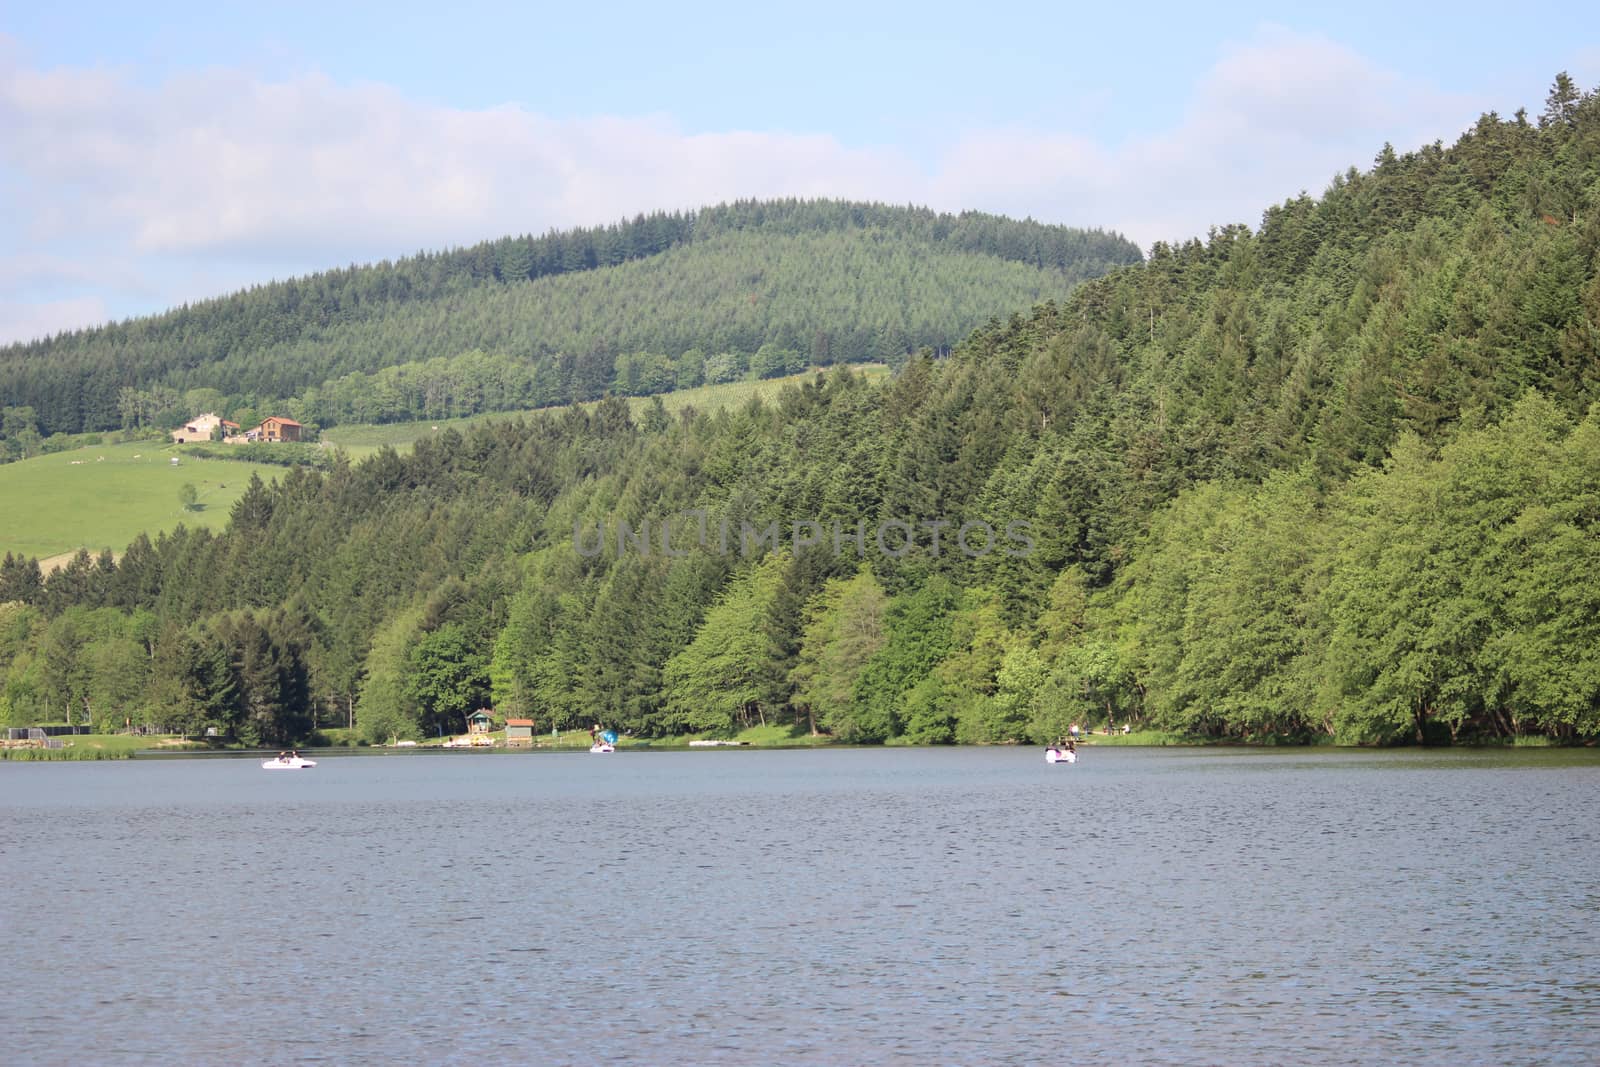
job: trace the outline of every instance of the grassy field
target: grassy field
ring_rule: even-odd
[[[46,749],[17,747],[0,749],[0,759],[12,761],[67,761],[125,759],[132,758],[137,751],[164,750],[178,752],[194,750],[203,751],[209,747],[203,742],[186,740],[168,735],[106,735],[80,734],[59,736],[52,740],[62,741],[65,747],[58,749]]]
[[[0,550],[39,558],[47,568],[85,547],[93,554],[107,548],[120,553],[141,530],[153,536],[181,524],[219,528],[226,523],[231,507],[245,489],[253,470],[269,481],[282,472],[282,468],[226,461],[185,458],[181,447],[149,442],[101,445],[0,465]],[[179,500],[180,488],[187,482],[197,490],[197,510],[185,512]],[[178,467],[170,464],[173,457],[181,458]]]
[[[536,412],[502,412],[457,419],[373,425],[354,424],[331,427],[321,433],[322,442],[344,450],[355,461],[372,454],[386,445],[402,451],[424,437],[453,427],[459,431],[474,425],[519,418]],[[704,412],[745,404],[754,396],[771,401],[786,386],[799,384],[811,380],[815,372],[759,381],[744,381],[704,386],[661,395],[666,412],[674,415],[689,405]],[[888,368],[881,364],[852,365],[852,370],[874,381],[887,378]],[[629,398],[630,409],[637,420],[650,407],[651,398]],[[547,413],[564,409],[540,409]]]
[[[119,554],[141,531],[153,536],[182,524],[221,529],[254,470],[270,482],[283,468],[233,461],[197,458],[175,445],[138,442],[100,445],[0,465],[0,551],[38,558],[46,571],[64,563],[81,547],[96,555],[106,547]],[[403,451],[422,438],[448,428],[516,418],[529,412],[512,412],[433,422],[337,426],[324,431],[321,440],[360,460],[387,445]],[[662,395],[664,408],[673,415],[689,405],[707,412],[748,402],[753,397],[774,399],[784,387],[810,380],[811,373],[782,378],[707,386]],[[196,486],[197,510],[184,511],[178,493],[186,482]],[[889,372],[883,365],[860,365],[852,369],[874,380],[883,380]],[[629,399],[635,417],[641,417],[652,401],[647,398]]]

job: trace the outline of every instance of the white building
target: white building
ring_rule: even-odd
[[[171,432],[171,437],[176,444],[209,441],[218,426],[222,426],[226,433],[236,434],[240,428],[238,424],[222,419],[214,413],[207,413],[196,417],[181,427]]]

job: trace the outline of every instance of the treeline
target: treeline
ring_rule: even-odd
[[[417,452],[251,486],[224,536],[186,530],[133,545],[120,562],[85,555],[44,581],[31,560],[0,563],[0,649],[9,665],[3,696],[12,721],[90,719],[100,730],[140,723],[197,733],[210,726],[253,743],[284,744],[352,717],[373,740],[462,729],[466,713],[484,704],[563,728],[604,721],[636,733],[727,732],[759,721],[796,723],[852,741],[971,742],[1051,739],[1073,723],[1125,722],[1216,737],[1280,741],[1324,735],[1345,743],[1550,736],[1571,741],[1600,733],[1600,590],[1572,578],[1600,567],[1600,411],[1577,423],[1532,392],[1498,425],[1462,432],[1437,452],[1407,433],[1387,464],[1329,489],[1308,465],[1253,483],[1202,482],[1159,511],[1116,581],[1096,588],[1074,530],[1046,494],[1026,516],[1031,552],[1004,554],[979,535],[957,550],[957,527],[1011,520],[978,504],[954,512],[939,550],[932,535],[945,517],[888,473],[899,466],[874,439],[890,418],[931,416],[914,394],[937,374],[925,363],[882,389],[843,375],[787,393],[777,407],[632,425],[619,401],[537,423],[504,425],[419,443]],[[807,437],[833,464],[781,472],[793,436]],[[587,489],[555,488],[582,470]],[[644,539],[617,538],[623,520]],[[1002,463],[984,481],[1008,479]]]
[[[1545,397],[1531,391],[1498,425],[1462,432],[1438,451],[1408,431],[1381,469],[1366,469],[1338,489],[1325,488],[1310,468],[1275,474],[1260,486],[1213,482],[1186,492],[1156,516],[1149,538],[1108,604],[1109,639],[1148,697],[1144,712],[1166,727],[1210,735],[1292,737],[1318,732],[1345,742],[1544,736],[1570,741],[1600,734],[1600,586],[1589,579],[1600,572],[1600,407],[1576,424]]]
[[[629,353],[740,353],[746,361],[766,343],[800,352],[817,364],[902,357],[922,345],[947,349],[997,309],[1024,307],[1141,257],[1137,248],[1119,236],[972,213],[951,216],[920,209],[828,201],[749,202],[694,212],[650,215],[607,227],[488,242],[469,248],[279,282],[167,313],[0,349],[0,396],[35,413],[38,433],[51,434],[133,427],[182,407],[172,400],[199,388],[221,394],[226,411],[272,409],[317,422],[318,396],[339,379],[486,350],[532,380],[543,404],[585,399],[612,385],[615,360]]]
[[[813,366],[872,361],[901,365],[912,350],[947,348],[999,308],[1031,306],[1055,284],[1031,267],[936,251],[896,236],[780,235],[718,239],[622,267],[479,293],[446,308],[427,306],[345,334],[320,334],[294,346],[223,364],[252,395],[280,395],[305,368],[363,365],[362,345],[378,352],[414,351],[431,358],[328,378],[291,399],[286,407],[300,421],[325,427],[344,422],[406,421],[551,406],[597,399],[607,393],[637,397],[710,383],[789,375]]]
[[[274,738],[350,716],[374,740],[454,729],[480,704],[556,727],[605,723],[638,733],[727,732],[758,721],[798,724],[854,741],[993,742],[1050,738],[1072,723],[1128,722],[1221,738],[1379,743],[1600,735],[1595,589],[1600,494],[1600,99],[1559,79],[1541,119],[1485,117],[1455,145],[1396,155],[1268,212],[1259,230],[1230,226],[976,332],[942,360],[921,354],[880,387],[839,368],[767,405],[670,417],[659,403],[633,421],[623,400],[431,437],[413,451],[252,484],[222,534],[185,530],[132,545],[121,560],[83,558],[44,581],[31,560],[0,563],[0,646],[6,715],[25,722],[65,708],[106,722],[203,723]]]

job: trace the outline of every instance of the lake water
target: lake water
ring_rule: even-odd
[[[1595,1063],[1600,1052],[1600,759],[1581,752],[1397,753],[1096,749],[1074,767],[1046,765],[1038,749],[846,750],[323,756],[314,771],[264,773],[255,758],[0,765],[0,968],[7,995],[3,1058],[10,1064],[247,1062],[964,1064],[1107,1063]]]

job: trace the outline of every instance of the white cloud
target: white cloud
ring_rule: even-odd
[[[320,75],[267,85],[227,72],[197,73],[150,90],[97,72],[40,73],[15,67],[0,73],[0,116],[11,135],[8,165],[33,179],[22,191],[33,237],[43,240],[109,230],[141,253],[278,253],[285,249],[382,254],[475,241],[500,234],[607,221],[642,210],[690,207],[725,198],[753,195],[884,195],[905,170],[890,153],[847,150],[830,137],[741,132],[688,136],[662,118],[609,118],[557,121],[512,106],[470,112],[419,104],[382,85],[341,86]]]
[[[109,318],[105,302],[96,297],[80,297],[61,300],[43,301],[19,301],[0,299],[0,345],[48,337],[57,333],[103,322]]]
[[[1102,225],[1120,230],[1143,244],[1203,234],[1210,225],[1258,222],[1264,208],[1306,190],[1318,195],[1334,175],[1353,165],[1366,168],[1386,140],[1402,151],[1439,139],[1449,142],[1477,117],[1479,102],[1446,94],[1379,68],[1334,42],[1267,27],[1250,41],[1231,47],[1196,88],[1179,122],[1157,134],[1106,146],[1050,131],[1022,130],[983,133],[965,138],[950,150],[933,180],[934,199],[1080,225]]]
[[[114,294],[137,290],[126,278],[100,286],[20,278],[17,265],[84,253],[127,265],[174,301],[178,288],[153,279],[183,276],[182,297],[195,297],[193,278],[210,263],[218,280],[250,276],[249,264],[303,263],[307,269],[557,227],[605,222],[641,211],[694,207],[740,197],[835,196],[990,210],[1047,221],[1117,228],[1142,243],[1202,234],[1210,224],[1258,220],[1263,207],[1305,189],[1315,192],[1350,163],[1365,166],[1385,139],[1402,149],[1465,129],[1480,107],[1381,69],[1335,42],[1269,27],[1225,51],[1164,131],[1108,145],[1067,130],[1007,129],[957,132],[930,169],[894,147],[850,148],[829,135],[746,131],[687,134],[665,116],[553,119],[516,106],[466,111],[418,102],[387,86],[341,84],[319,74],[271,83],[226,70],[196,71],[151,87],[117,69],[32,69],[0,38],[0,176],[20,246],[0,252],[0,338],[95,321]]]

